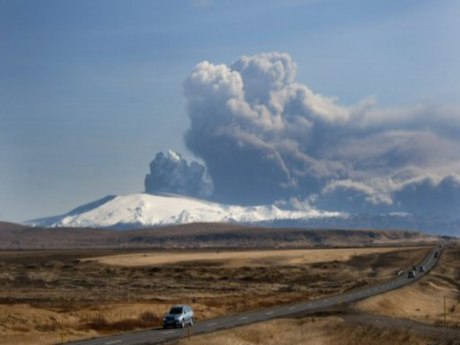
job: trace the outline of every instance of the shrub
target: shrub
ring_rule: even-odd
[[[101,314],[86,323],[86,328],[92,329],[98,331],[127,331],[136,329],[141,328],[145,328],[157,326],[161,325],[161,319],[155,314],[151,312],[146,311],[137,318],[130,318],[114,321],[109,321],[103,316]]]

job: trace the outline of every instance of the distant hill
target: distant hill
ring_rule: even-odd
[[[48,228],[12,226],[0,231],[0,249],[28,250],[33,249],[89,249],[94,248],[121,249],[148,248],[251,248],[258,247],[262,248],[305,247],[343,247],[397,245],[431,243],[441,238],[416,232],[402,231],[350,230],[315,230],[272,228],[252,227],[228,224],[202,223],[191,224],[129,230],[120,232],[106,229],[82,228]]]
[[[21,229],[27,228],[28,226],[18,224],[9,222],[0,221],[0,231],[18,230]]]

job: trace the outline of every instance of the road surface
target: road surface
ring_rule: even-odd
[[[425,266],[427,272],[417,272],[416,278],[408,278],[407,270],[401,273],[398,277],[382,283],[354,290],[338,295],[316,300],[300,303],[272,307],[256,311],[248,312],[211,319],[195,323],[193,328],[188,327],[184,329],[153,329],[128,333],[106,337],[73,342],[67,343],[73,345],[138,345],[157,344],[189,336],[190,332],[194,334],[200,334],[212,332],[218,330],[232,328],[277,318],[288,317],[302,314],[306,314],[357,301],[402,287],[420,279],[435,266],[440,256],[442,248],[436,247],[431,250],[428,254],[416,267]],[[436,251],[439,254],[435,256]]]

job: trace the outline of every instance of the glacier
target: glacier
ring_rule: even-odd
[[[244,206],[222,204],[180,195],[170,194],[155,195],[139,193],[124,195],[110,195],[78,207],[65,214],[26,221],[24,224],[37,227],[90,228],[106,228],[116,230],[123,230],[195,223],[230,223],[282,228],[353,229],[367,229],[414,230],[434,234],[448,235],[460,237],[460,219],[449,219],[445,217],[430,217],[401,213],[375,214],[353,214],[321,210],[309,206],[301,209],[288,209],[283,203],[272,205]]]
[[[194,223],[264,223],[284,220],[304,220],[328,218],[347,218],[347,213],[323,211],[312,208],[304,210],[293,210],[283,209],[275,205],[244,206],[220,204],[199,199],[175,195],[156,195],[140,193],[121,196],[110,196],[79,207],[63,215],[31,220],[24,223],[34,226],[57,227],[72,227],[133,228]]]

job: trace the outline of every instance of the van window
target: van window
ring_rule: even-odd
[[[172,314],[182,314],[183,308],[181,307],[175,307],[171,308],[171,309],[169,313]]]

